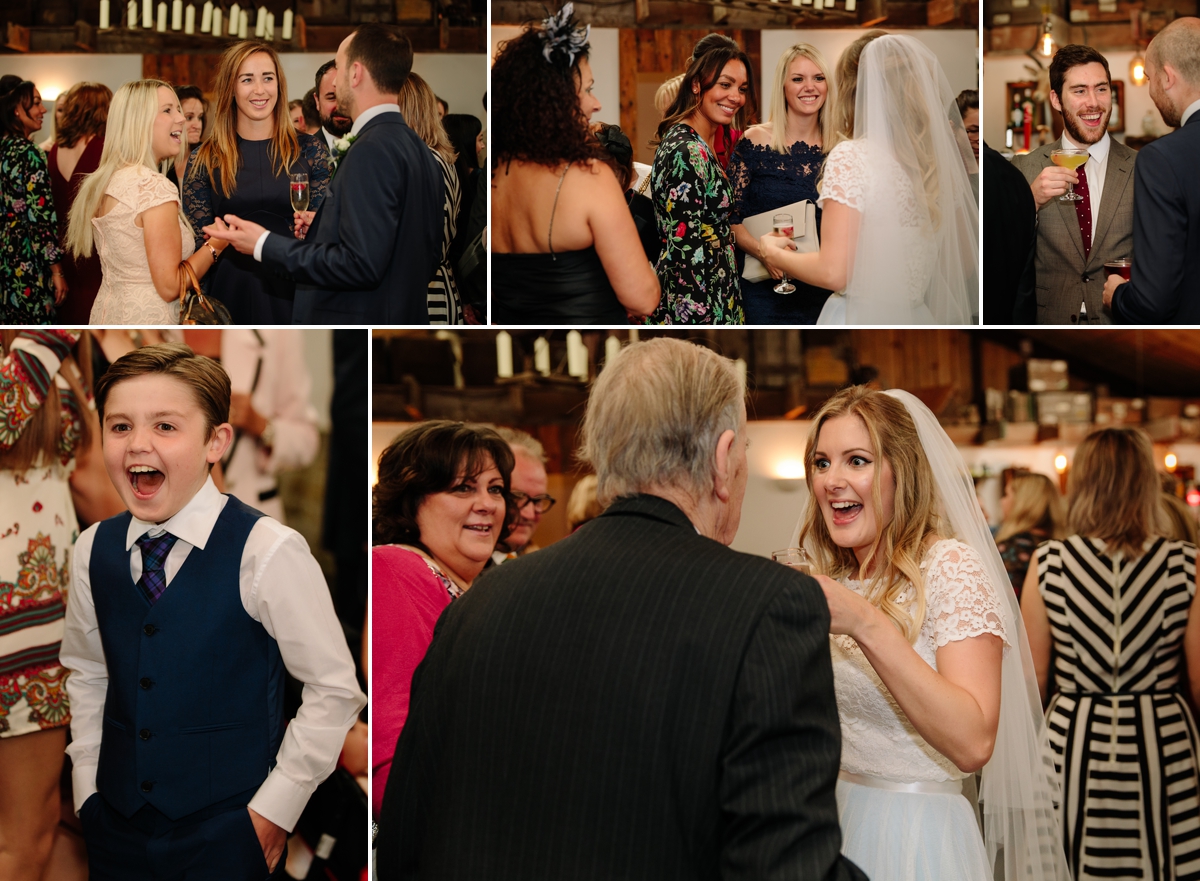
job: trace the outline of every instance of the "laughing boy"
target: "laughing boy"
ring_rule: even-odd
[[[96,386],[105,467],[129,511],[88,528],[76,544],[61,661],[71,672],[67,686],[72,705],[74,799],[86,839],[92,880],[151,881],[282,877],[286,838],[318,784],[333,770],[347,731],[365,702],[320,569],[301,535],[217,490],[208,473],[231,443],[229,378],[217,363],[178,343],[138,348],[112,364]],[[303,704],[290,724],[283,717],[284,670],[303,682]]]

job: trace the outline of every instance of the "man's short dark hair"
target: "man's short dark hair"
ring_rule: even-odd
[[[322,77],[331,69],[336,67],[336,59],[331,59],[320,66],[317,70],[315,77],[315,83],[314,87],[319,97]]]
[[[319,129],[322,123],[316,100],[316,88],[310,90],[306,93],[301,101],[301,107],[307,127],[311,129]]]
[[[1059,49],[1051,62],[1049,70],[1050,88],[1061,100],[1063,84],[1066,72],[1073,67],[1097,62],[1103,66],[1107,79],[1111,84],[1111,75],[1107,60],[1102,54],[1092,47],[1078,44],[1069,44]]]
[[[378,90],[386,94],[398,94],[412,69],[413,51],[409,39],[397,29],[378,23],[373,22],[361,25],[355,30],[346,50],[346,64],[357,62],[364,66]]]

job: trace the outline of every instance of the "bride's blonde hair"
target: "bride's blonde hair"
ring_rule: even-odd
[[[154,122],[159,109],[158,88],[167,88],[174,95],[174,87],[160,80],[145,79],[126,83],[114,94],[109,110],[106,135],[100,163],[96,171],[86,177],[70,210],[66,243],[69,250],[78,257],[91,257],[94,245],[92,220],[99,209],[113,174],[122,168],[141,165],[160,173],[176,160],[174,156],[165,160],[162,168],[156,163],[152,147]],[[190,227],[180,205],[179,217]],[[181,152],[187,150],[186,138],[182,138]]]
[[[799,543],[811,553],[815,570],[836,579],[862,579],[866,598],[890,619],[911,643],[915,641],[925,618],[925,592],[920,563],[930,539],[940,531],[933,475],[914,422],[904,403],[879,391],[855,385],[836,394],[817,413],[807,439],[804,462],[810,499],[800,530]],[[875,460],[871,503],[878,526],[878,533],[860,565],[853,549],[837,546],[832,540],[823,514],[813,492],[814,456],[822,427],[828,420],[850,415],[861,419],[867,430]],[[880,465],[885,459],[891,467],[895,486],[892,518],[883,520]],[[910,582],[915,596],[901,600]]]

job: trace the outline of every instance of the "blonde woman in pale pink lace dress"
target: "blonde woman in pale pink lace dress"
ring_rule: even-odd
[[[125,84],[115,93],[109,112],[107,135],[99,168],[83,184],[70,214],[67,245],[75,255],[90,256],[94,247],[99,253],[104,276],[90,316],[90,324],[152,325],[178,324],[180,263],[186,259],[199,278],[209,270],[226,244],[221,242],[207,243],[195,254],[191,228],[181,212],[178,190],[158,169],[164,161],[174,161],[187,146],[183,134],[186,121],[172,87],[158,80],[140,80]]]

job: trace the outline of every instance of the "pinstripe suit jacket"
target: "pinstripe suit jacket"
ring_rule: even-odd
[[[380,881],[403,879],[655,879],[865,879],[859,869],[841,856],[834,790],[840,755],[840,734],[833,690],[826,603],[815,581],[762,558],[740,554],[698,534],[681,510],[661,498],[643,495],[622,499],[569,538],[488,572],[443,614],[425,659],[413,678],[410,716],[399,740],[380,819],[378,866]]]
[[[1123,257],[1133,258],[1133,212],[1134,196],[1133,171],[1137,152],[1113,139],[1111,143],[1099,212],[1094,211],[1092,245],[1086,261],[1075,203],[1053,199],[1038,211],[1035,260],[1036,278],[1037,324],[1066,324],[1079,315],[1080,305],[1086,301],[1089,324],[1112,324],[1112,315],[1103,308],[1104,262]],[[1014,156],[1013,163],[1031,183],[1043,169],[1052,165],[1050,153],[1061,146],[1061,139],[1022,156]]]

